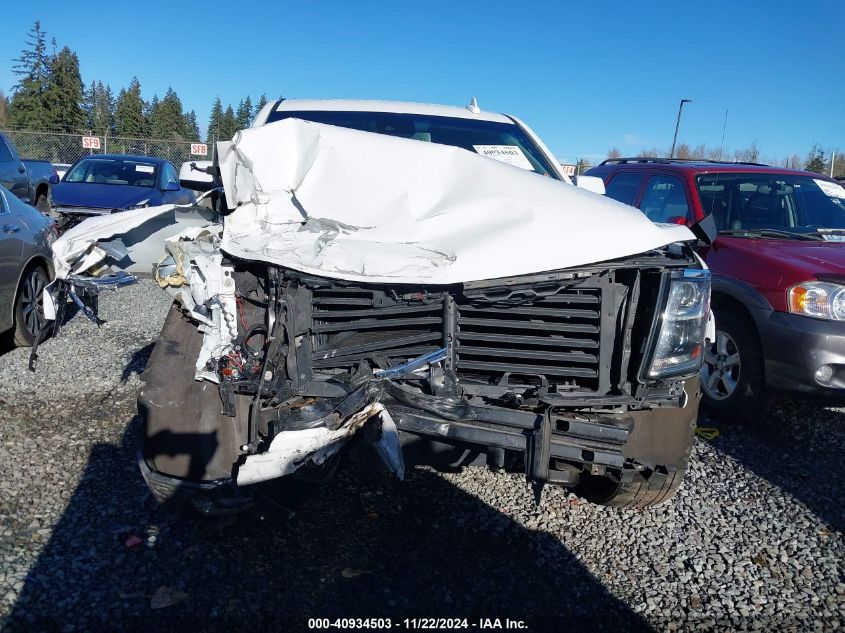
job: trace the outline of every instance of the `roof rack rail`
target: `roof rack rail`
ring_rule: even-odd
[[[640,163],[646,163],[669,164],[678,163],[682,164],[687,163],[726,164],[735,165],[764,166],[768,166],[767,164],[747,161],[737,161],[698,159],[666,158],[653,157],[622,157],[607,159],[601,162],[600,165],[613,164]]]

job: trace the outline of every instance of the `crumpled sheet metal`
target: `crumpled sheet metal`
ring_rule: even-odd
[[[645,252],[670,243],[695,239],[687,227],[656,225],[632,207],[570,185],[457,148],[290,119],[238,132],[232,142],[218,143],[218,154],[228,207],[237,209],[225,219],[222,250],[244,259],[268,262],[312,274],[355,281],[447,284],[528,274],[596,263]]]
[[[165,246],[168,255],[156,266],[155,281],[176,298],[185,312],[198,323],[198,330],[204,334],[203,344],[196,360],[195,377],[217,383],[219,379],[216,371],[207,369],[208,361],[219,357],[230,348],[233,340],[237,335],[237,308],[235,296],[235,285],[232,266],[224,265],[224,257],[218,246],[222,227],[213,224],[206,227],[192,227],[167,240]],[[203,306],[207,309],[202,313],[197,310],[198,306]]]
[[[97,246],[97,242],[123,234],[173,209],[175,205],[163,205],[107,215],[91,217],[71,228],[56,240],[52,246],[54,267],[57,277],[62,279],[71,274],[81,273],[100,262],[108,255],[107,251]],[[164,255],[164,247],[162,243],[162,255]]]
[[[244,463],[237,468],[236,481],[239,486],[246,486],[291,474],[309,460],[319,465],[338,452],[349,439],[372,417],[379,416],[381,420],[381,439],[376,445],[377,451],[389,469],[401,480],[404,476],[404,465],[396,426],[390,415],[381,403],[373,402],[348,417],[340,427],[334,430],[322,427],[291,431],[283,431],[274,437],[267,451],[247,456]]]

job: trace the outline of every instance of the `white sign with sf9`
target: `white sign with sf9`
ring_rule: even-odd
[[[82,145],[84,149],[101,149],[101,138],[94,136],[82,136]]]

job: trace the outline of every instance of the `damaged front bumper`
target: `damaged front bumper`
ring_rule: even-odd
[[[209,344],[205,335],[174,305],[148,364],[139,401],[143,433],[142,471],[158,497],[166,479],[173,495],[231,499],[221,506],[225,512],[256,484],[287,475],[329,476],[344,450],[358,443],[375,450],[389,470],[401,477],[406,462],[432,464],[432,451],[409,451],[406,447],[424,442],[445,450],[451,467],[481,460],[495,467],[523,470],[539,495],[545,483],[576,486],[583,474],[606,476],[623,483],[685,467],[698,408],[698,379],[689,375],[643,385],[637,380],[646,357],[644,342],[659,320],[659,297],[666,275],[691,263],[688,254],[667,251],[574,270],[488,282],[409,288],[398,285],[366,285],[314,277],[286,270],[228,261],[236,324],[225,349],[200,367],[193,364]],[[227,322],[224,304],[208,305],[212,322]]]

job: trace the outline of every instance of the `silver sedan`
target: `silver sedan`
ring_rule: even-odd
[[[0,331],[5,336],[9,333],[15,345],[22,346],[32,345],[44,321],[42,291],[52,276],[52,254],[51,245],[57,235],[54,222],[33,207],[26,204],[13,195],[4,187],[0,186]]]

